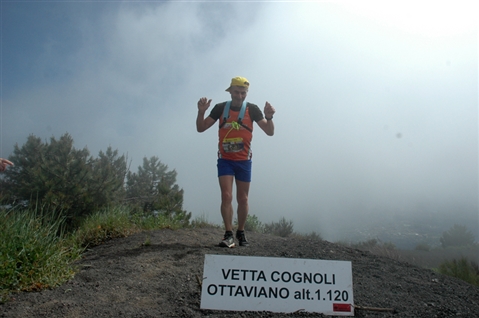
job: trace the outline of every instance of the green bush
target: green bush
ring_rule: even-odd
[[[265,224],[264,227],[264,233],[275,235],[282,237],[286,237],[290,236],[293,232],[293,228],[294,228],[292,219],[288,221],[283,217],[282,217],[279,222],[272,222],[269,224]]]
[[[451,261],[445,261],[439,265],[438,272],[444,275],[455,277],[474,285],[479,286],[479,267],[477,263],[470,261],[467,258],[463,257],[458,260],[454,259]]]
[[[248,231],[261,233],[264,229],[264,227],[263,223],[259,220],[257,216],[253,214],[251,214],[247,216],[247,219],[245,225],[245,230]]]
[[[262,233],[264,229],[264,227],[263,223],[259,220],[257,216],[253,214],[248,214],[245,225],[245,231],[252,232]],[[238,223],[237,219],[236,218],[234,224],[237,228]]]

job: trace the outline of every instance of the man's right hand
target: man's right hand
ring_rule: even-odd
[[[212,100],[210,98],[209,101],[206,97],[202,97],[198,102],[198,110],[202,112],[206,112],[210,105]]]
[[[210,105],[212,100],[210,99],[208,100],[205,96],[198,101],[198,113],[196,122],[197,130],[198,132],[202,132],[206,130],[212,126],[215,122],[215,121],[217,121],[210,117],[204,118],[206,110],[208,109]]]

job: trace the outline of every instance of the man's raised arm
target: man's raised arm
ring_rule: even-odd
[[[260,128],[269,136],[273,136],[274,134],[274,129],[273,116],[275,112],[275,108],[268,102],[266,102],[265,105],[264,112],[265,118],[257,123]]]
[[[205,118],[205,113],[206,111],[209,107],[211,103],[211,99],[208,100],[206,97],[202,97],[198,102],[198,113],[196,122],[197,130],[199,133],[203,132],[212,126],[215,122],[214,118],[209,117]]]

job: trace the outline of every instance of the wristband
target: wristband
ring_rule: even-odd
[[[265,117],[266,120],[268,121],[273,119],[273,116],[272,116],[269,118]]]

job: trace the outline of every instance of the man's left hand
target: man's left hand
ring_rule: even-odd
[[[264,113],[266,118],[272,118],[275,112],[275,108],[268,102],[266,102],[265,105],[264,109]]]

